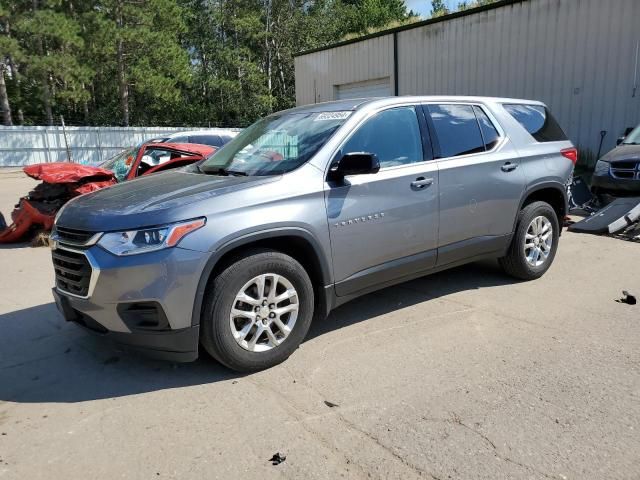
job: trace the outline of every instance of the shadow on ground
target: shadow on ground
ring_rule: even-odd
[[[148,392],[231,380],[242,376],[228,370],[203,353],[198,361],[188,364],[175,364],[147,359],[141,356],[121,351],[113,344],[62,321],[53,303],[50,303],[0,315],[0,401],[26,403],[39,402],[43,403],[56,402],[70,403],[132,395]],[[330,331],[347,327],[372,317],[383,315],[397,309],[425,302],[428,309],[428,300],[457,292],[507,284],[514,282],[499,271],[494,262],[468,265],[376,292],[355,300],[334,311],[326,320],[313,325],[307,339],[316,338]]]

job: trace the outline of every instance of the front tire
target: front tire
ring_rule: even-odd
[[[229,368],[241,372],[257,371],[277,365],[287,359],[298,347],[308,332],[313,317],[314,295],[311,280],[302,265],[290,256],[271,250],[255,250],[248,253],[227,267],[210,282],[206,295],[201,323],[201,344],[210,355]]]
[[[560,230],[559,223],[556,213],[548,203],[541,201],[537,201],[528,205],[520,211],[517,224],[516,231],[510,245],[506,256],[499,259],[500,265],[507,274],[522,280],[531,280],[539,278],[548,270],[553,262],[557,250]]]

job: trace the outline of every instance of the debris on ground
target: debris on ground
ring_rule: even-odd
[[[615,301],[619,303],[624,303],[630,305],[635,305],[637,304],[637,300],[635,296],[630,294],[626,291],[622,291],[623,297]]]
[[[568,200],[569,210],[572,211],[580,210],[589,214],[598,210],[599,205],[599,201],[591,192],[587,184],[582,177],[578,176],[579,177],[573,177],[568,189]]]
[[[40,231],[33,238],[31,242],[31,246],[34,247],[41,247],[45,246],[46,247],[50,246],[50,236],[48,232]]]
[[[330,408],[338,407],[339,405],[326,400],[325,399],[324,404]]]
[[[269,460],[272,464],[273,465],[278,465],[286,460],[286,456],[281,454],[278,452],[272,456]]]
[[[568,227],[569,231],[580,233],[601,234],[615,235],[621,237],[631,240],[640,235],[640,201],[640,197],[626,197],[616,199],[603,208],[598,210],[582,220],[573,224]]]

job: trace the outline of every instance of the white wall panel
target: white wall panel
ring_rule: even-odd
[[[83,163],[96,163],[107,159],[125,148],[130,147],[159,136],[180,131],[191,130],[182,128],[144,127],[66,127],[67,138],[71,152],[72,161]],[[0,126],[0,167],[17,166],[47,162],[67,161],[67,152],[62,127],[26,127],[16,126],[10,127]]]

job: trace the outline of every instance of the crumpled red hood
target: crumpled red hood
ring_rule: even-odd
[[[115,181],[115,176],[110,170],[84,165],[62,162],[57,162],[53,163],[43,163],[34,165],[30,165],[22,168],[26,175],[35,179],[54,184],[59,183],[74,183],[86,179],[90,179],[93,181],[107,181],[111,180]]]

